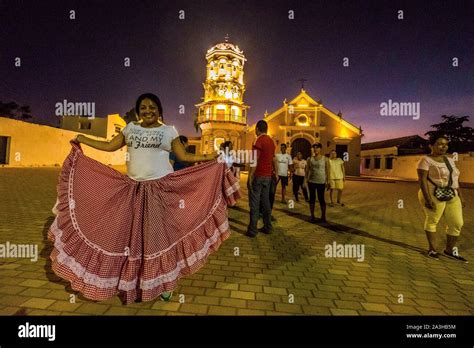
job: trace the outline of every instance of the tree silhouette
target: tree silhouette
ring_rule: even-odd
[[[19,105],[15,102],[9,102],[3,103],[5,102],[0,101],[0,116],[3,117],[8,117],[14,119],[20,118],[23,119],[27,119],[32,118],[31,112],[31,108],[28,106],[21,106]]]
[[[18,109],[21,114],[20,118],[25,119],[32,118],[31,112],[31,108],[28,106],[22,106],[19,108]]]
[[[468,122],[470,116],[461,116],[461,117],[453,115],[450,116],[442,115],[442,122],[430,126],[436,130],[429,131],[425,133],[430,139],[441,136],[445,136],[449,141],[449,152],[456,152],[460,153],[474,150],[474,144],[473,140],[474,132],[474,128],[467,126],[463,126],[463,122]]]

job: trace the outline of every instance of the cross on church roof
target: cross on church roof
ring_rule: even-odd
[[[300,79],[296,81],[301,81],[301,89],[304,90],[304,83],[309,80],[306,79]]]
[[[225,42],[228,42],[229,38],[229,36],[227,33],[225,37]]]

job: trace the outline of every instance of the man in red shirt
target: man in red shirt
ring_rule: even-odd
[[[255,237],[259,231],[270,235],[274,231],[271,222],[270,187],[272,178],[275,172],[275,145],[271,137],[267,135],[268,125],[264,120],[259,120],[256,125],[256,132],[257,138],[253,144],[253,148],[257,153],[256,163],[250,165],[247,187],[249,192],[250,214],[250,221],[246,235],[250,237]],[[257,225],[259,214],[260,202],[262,202],[262,208],[264,227],[257,231]]]

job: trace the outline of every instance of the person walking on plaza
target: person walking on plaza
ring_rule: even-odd
[[[293,183],[293,192],[296,202],[300,202],[299,201],[298,197],[300,186],[304,197],[306,202],[309,202],[307,190],[304,183],[305,177],[305,172],[307,164],[307,161],[303,159],[301,152],[297,152],[296,157],[293,159],[294,173],[292,177]]]
[[[257,154],[256,163],[251,164],[248,176],[247,187],[249,192],[250,220],[246,235],[249,237],[255,237],[259,231],[270,235],[273,231],[271,219],[270,188],[275,165],[275,145],[271,137],[267,135],[268,125],[264,120],[259,120],[256,125],[256,133],[257,137],[253,145],[253,150],[256,150]],[[262,202],[262,210],[264,227],[257,231],[257,224],[259,216],[260,206],[260,202]]]
[[[317,222],[314,214],[316,197],[317,194],[321,210],[321,217],[320,222],[326,223],[326,212],[325,191],[329,186],[329,162],[328,158],[322,155],[322,146],[319,142],[312,145],[313,152],[311,157],[307,161],[306,176],[309,192],[309,202],[311,218],[310,222],[314,223]]]
[[[288,172],[293,173],[293,162],[291,156],[287,152],[287,145],[282,143],[280,147],[281,149],[281,153],[276,154],[277,164],[278,165],[277,170],[277,179],[276,186],[281,181],[282,190],[281,191],[282,196],[281,203],[286,204],[287,202],[285,199],[286,189],[288,182],[289,176]],[[291,173],[290,176],[291,179]]]
[[[460,255],[456,245],[463,225],[463,210],[465,203],[459,185],[459,178],[460,172],[453,159],[447,156],[448,144],[448,139],[443,136],[439,136],[431,138],[430,143],[431,153],[420,160],[417,167],[420,189],[418,193],[418,197],[425,214],[424,228],[429,245],[428,256],[435,259],[439,259],[435,244],[435,239],[437,226],[442,216],[444,216],[446,223],[447,242],[444,254],[452,258],[460,261],[467,262],[465,258]]]
[[[58,198],[57,215],[48,232],[48,239],[54,243],[50,256],[54,273],[70,282],[72,289],[95,301],[102,301],[119,294],[125,304],[142,301],[150,301],[158,297],[168,302],[181,277],[195,273],[205,264],[208,256],[219,248],[223,241],[230,236],[226,206],[234,204],[239,197],[239,183],[222,162],[213,161],[218,154],[197,155],[186,152],[175,128],[159,121],[163,111],[159,98],[155,95],[146,93],[136,100],[136,112],[142,122],[131,122],[109,142],[96,140],[79,134],[72,142],[72,150],[63,163],[57,188]],[[84,155],[80,143],[102,151],[114,152],[127,145],[127,175]],[[168,157],[171,151],[175,153],[178,160],[190,163],[206,162],[188,169],[174,172]]]
[[[344,161],[340,158],[337,157],[337,153],[334,149],[330,152],[329,165],[329,173],[330,195],[330,202],[331,200],[330,207],[334,206],[333,197],[333,190],[337,191],[337,203],[341,206],[345,206],[342,202],[342,192],[344,187],[345,177]]]
[[[233,152],[233,145],[231,141],[224,141],[220,146],[220,154],[222,157],[222,159],[226,164],[231,169],[234,176],[240,179],[240,170],[241,168],[245,168],[245,164],[238,162],[241,160],[235,154],[235,152]]]

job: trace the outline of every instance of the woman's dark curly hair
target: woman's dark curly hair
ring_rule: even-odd
[[[145,99],[149,99],[151,100],[157,105],[159,113],[159,117],[163,122],[163,110],[161,102],[159,98],[155,95],[151,93],[146,93],[139,96],[136,102],[135,109],[135,111],[138,118],[141,102]]]

